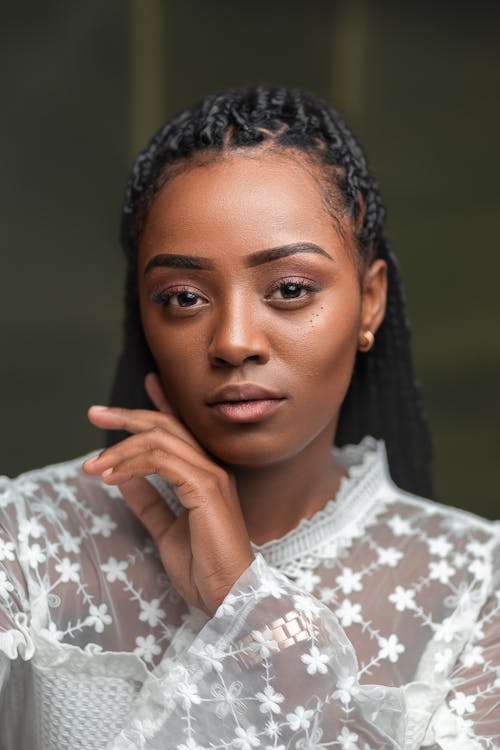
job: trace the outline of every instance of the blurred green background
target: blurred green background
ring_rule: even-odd
[[[388,208],[388,229],[405,281],[417,366],[435,439],[438,498],[489,517],[498,517],[497,467],[500,367],[498,328],[500,262],[498,248],[500,65],[498,46],[500,3],[342,0],[268,1],[188,0],[96,0],[34,3],[5,4],[0,35],[3,103],[0,123],[2,148],[1,377],[1,472],[12,475],[29,468],[67,459],[100,446],[102,437],[85,419],[88,404],[105,402],[120,344],[123,265],[117,239],[121,198],[132,157],[165,117],[203,95],[226,85],[265,82],[305,87],[328,99],[344,114],[365,147]]]

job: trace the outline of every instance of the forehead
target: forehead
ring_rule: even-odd
[[[233,256],[259,248],[275,246],[301,240],[322,243],[339,242],[338,224],[327,210],[323,193],[324,187],[314,169],[305,159],[300,160],[287,155],[265,152],[249,153],[246,148],[244,154],[237,151],[209,163],[189,167],[168,181],[157,195],[146,219],[139,245],[141,255],[148,255],[164,244],[185,247],[186,253],[195,245],[200,254],[216,256],[229,253]]]

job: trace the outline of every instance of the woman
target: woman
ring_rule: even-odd
[[[499,547],[497,525],[418,496],[431,494],[429,437],[414,378],[398,270],[383,234],[384,211],[361,149],[341,119],[326,104],[301,91],[260,87],[222,92],[173,118],[158,132],[134,165],[124,206],[123,242],[128,261],[124,351],[117,369],[111,407],[91,407],[88,418],[110,435],[108,448],[98,455],[28,473],[2,485],[1,598],[2,739],[4,748],[264,748],[492,748],[500,739],[500,617],[493,577]]]

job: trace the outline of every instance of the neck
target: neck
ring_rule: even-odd
[[[346,471],[335,462],[332,451],[333,434],[320,435],[299,453],[276,464],[258,468],[242,469],[238,467],[232,467],[236,480],[241,507],[251,541],[258,545],[282,536],[296,526],[301,519],[310,517],[316,512],[324,507],[328,500],[335,496],[342,476],[346,476]]]

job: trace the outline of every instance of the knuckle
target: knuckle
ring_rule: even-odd
[[[221,491],[225,492],[233,488],[232,480],[230,476],[226,471],[222,469],[218,469],[216,473],[216,477],[218,485]]]
[[[154,425],[149,431],[152,437],[155,438],[161,437],[165,434],[165,430],[159,425]]]
[[[220,492],[223,487],[221,479],[217,474],[213,473],[207,472],[205,476],[204,484],[206,488],[210,491],[215,492]]]
[[[204,483],[200,485],[198,482],[188,481],[178,482],[178,487],[182,492],[183,499],[189,501],[189,505],[192,506],[201,507],[205,505],[207,501],[207,495],[210,496],[211,492],[211,488]]]
[[[163,462],[164,456],[163,450],[157,444],[152,444],[150,447],[151,458],[155,463],[159,465]]]

